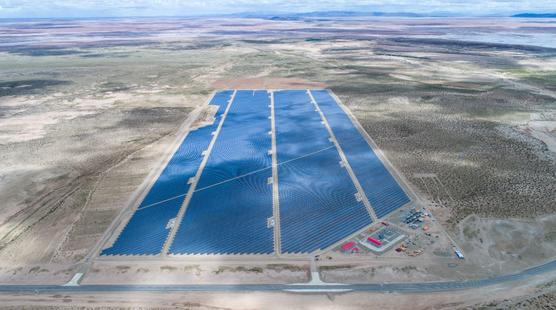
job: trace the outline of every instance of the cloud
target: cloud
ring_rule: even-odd
[[[322,0],[318,1],[312,0],[191,0],[49,0],[0,0],[0,17],[28,17],[125,16],[195,15],[246,12],[297,12],[339,10],[352,10],[398,12],[415,12],[419,13],[436,12],[447,12],[474,15],[507,14],[518,12],[556,12],[556,1],[552,0],[459,0],[358,0]]]

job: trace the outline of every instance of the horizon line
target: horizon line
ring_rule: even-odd
[[[103,16],[53,16],[31,17],[0,17],[0,20],[33,20],[56,19],[71,19],[75,20],[82,19],[99,19],[146,18],[200,18],[205,17],[248,18],[290,17],[308,18],[329,17],[364,17],[387,18],[447,18],[445,17],[455,18],[521,18],[516,15],[531,15],[530,17],[549,15],[556,15],[556,13],[519,12],[504,14],[498,14],[494,13],[482,15],[478,14],[462,14],[446,12],[439,12],[431,14],[411,12],[395,12],[373,11],[364,12],[335,10],[331,11],[316,11],[294,12],[248,12],[226,13],[212,13],[188,15],[125,15]],[[328,16],[324,15],[331,13],[354,13],[354,15],[338,15],[336,16],[332,15]],[[316,14],[312,16],[304,16],[308,14]],[[551,16],[543,18],[555,18]],[[324,14],[320,17],[318,14]]]

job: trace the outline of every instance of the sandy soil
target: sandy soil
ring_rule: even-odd
[[[522,131],[543,142],[550,151],[556,154],[556,121],[552,120],[556,117],[553,115],[548,115],[541,113],[535,113],[531,115],[531,120],[524,125],[518,126],[518,128]]]
[[[466,259],[469,263],[481,266],[483,271],[492,274],[498,274],[507,270],[515,270],[524,268],[525,266],[539,264],[556,256],[556,215],[552,215],[528,220],[518,219],[503,219],[481,218],[474,216],[468,217],[458,225],[459,231],[457,238],[463,250],[467,255]]]
[[[197,263],[169,262],[143,262],[124,261],[120,262],[98,262],[93,265],[82,283],[87,284],[112,283],[176,284],[217,283],[300,283],[309,281],[309,264],[285,264],[281,263],[273,264],[258,263],[240,264],[233,264],[221,262],[206,263],[201,261]]]

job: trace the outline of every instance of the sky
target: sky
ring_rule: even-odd
[[[247,0],[0,0],[0,18],[72,17],[101,17],[124,16],[186,16],[251,12],[268,13],[279,12],[284,13],[341,10],[379,12],[447,13],[457,15],[481,16],[488,15],[509,15],[521,12],[536,12],[541,13],[556,12],[556,0],[358,0]]]

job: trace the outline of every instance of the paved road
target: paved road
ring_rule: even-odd
[[[121,292],[126,291],[140,292],[185,291],[210,291],[214,292],[229,291],[302,291],[310,292],[347,291],[398,292],[422,293],[458,290],[476,288],[529,278],[529,277],[549,272],[556,271],[556,259],[554,261],[513,274],[478,280],[438,282],[406,283],[390,283],[354,284],[314,285],[274,284],[220,284],[212,285],[208,284],[196,285],[83,285],[71,287],[67,287],[56,285],[0,285],[0,293],[26,293],[83,292]]]

